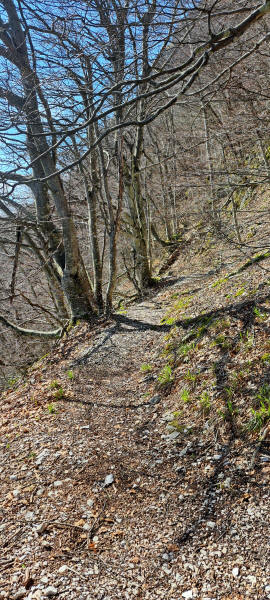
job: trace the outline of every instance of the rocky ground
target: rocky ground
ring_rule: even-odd
[[[56,345],[51,353],[32,367],[27,380],[4,392],[1,402],[1,515],[0,598],[38,600],[51,597],[70,600],[163,599],[238,600],[242,599],[265,600],[270,597],[269,536],[270,497],[269,492],[270,459],[266,417],[260,430],[240,428],[240,417],[247,420],[247,395],[233,387],[233,408],[227,403],[227,413],[221,411],[220,380],[229,364],[253,363],[243,385],[247,391],[259,375],[260,343],[249,345],[241,339],[224,349],[226,338],[236,340],[237,327],[245,321],[240,312],[227,325],[222,344],[199,336],[197,355],[193,346],[177,363],[168,362],[166,352],[173,325],[168,314],[173,314],[175,299],[193,297],[192,305],[184,315],[191,318],[210,307],[222,310],[221,292],[209,299],[205,294],[222,286],[216,275],[199,272],[191,277],[182,276],[177,280],[175,271],[170,278],[159,292],[92,330],[86,325],[80,325]],[[264,287],[259,311],[266,316],[251,324],[258,340],[266,339],[268,331],[267,294]],[[225,305],[243,303],[242,313],[250,296],[245,292],[238,298],[230,287]],[[211,405],[205,395],[206,383],[211,387]],[[254,274],[258,290],[264,276]],[[182,338],[189,332],[178,323]],[[267,382],[268,370],[263,370],[263,383]],[[249,274],[249,287],[255,286]],[[239,407],[234,407],[239,396]]]

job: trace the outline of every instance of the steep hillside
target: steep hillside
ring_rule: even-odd
[[[53,346],[53,350],[31,368],[26,379],[4,392],[1,401],[1,541],[2,545],[0,598],[37,600],[52,597],[72,600],[129,598],[178,600],[182,598],[217,599],[270,599],[269,557],[267,553],[270,466],[268,424],[270,414],[269,271],[270,261],[266,255],[247,263],[239,256],[229,257],[226,269],[211,266],[211,247],[201,253],[180,257],[170,266],[155,293],[121,311],[110,322],[102,321],[93,328],[80,323]]]

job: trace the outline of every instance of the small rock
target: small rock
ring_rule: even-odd
[[[92,499],[88,499],[87,501],[87,505],[90,507],[92,507],[94,503],[94,500]]]
[[[61,487],[63,484],[63,482],[59,480],[55,481],[54,481],[53,485],[55,486],[53,487]]]
[[[171,569],[168,568],[166,564],[165,564],[163,565],[162,566],[162,571],[168,575],[172,574],[171,573]]]
[[[44,460],[48,457],[49,454],[49,450],[48,449],[44,449],[37,457],[37,458],[35,462],[36,466],[40,466]]]
[[[217,454],[213,456],[212,459],[212,460],[217,461],[221,459],[222,458],[222,454]]]
[[[154,396],[149,400],[149,404],[150,404],[154,405],[159,403],[161,401],[161,397],[160,395],[156,395]]]
[[[58,591],[56,587],[52,586],[49,586],[43,590],[44,595],[47,597],[52,597],[58,594]]]
[[[212,529],[215,528],[216,524],[215,522],[211,521],[207,521],[207,527],[212,528]]]
[[[31,600],[41,600],[42,596],[42,594],[41,590],[36,590],[31,597]]]
[[[165,561],[170,561],[170,558],[168,554],[166,553],[165,552],[162,556],[162,559]]]
[[[256,584],[257,579],[256,576],[250,575],[247,578],[248,580],[252,586]]]
[[[166,436],[167,439],[169,440],[173,440],[177,438],[180,434],[180,432],[174,431],[173,432],[167,435]]]
[[[163,414],[162,420],[169,422],[174,420],[174,415],[172,413],[168,413],[164,415]]]
[[[25,518],[28,521],[33,521],[35,517],[35,516],[34,512],[28,511],[27,513],[26,511]]]
[[[110,485],[114,482],[114,478],[113,474],[108,474],[105,478],[103,485],[105,487],[109,486]]]
[[[58,572],[62,574],[63,573],[64,573],[68,570],[68,566],[66,565],[62,565],[58,570]]]
[[[239,569],[240,568],[236,567],[232,569],[232,574],[234,577],[238,577],[239,573]]]
[[[44,523],[38,525],[36,529],[36,532],[40,535],[47,529],[48,525],[45,521]]]
[[[193,597],[193,592],[192,590],[188,590],[182,593],[182,597],[186,599],[192,599]]]
[[[162,555],[162,559],[167,562],[171,562],[174,558],[174,553],[172,552],[168,552],[167,554],[167,552]]]
[[[47,550],[51,550],[52,548],[52,543],[46,540],[45,540],[41,542],[41,545],[43,549]]]
[[[22,598],[24,598],[26,592],[25,588],[21,588],[15,593],[14,598],[14,600],[18,600]]]
[[[43,576],[42,578],[41,576],[41,582],[47,584],[49,580],[47,576]]]

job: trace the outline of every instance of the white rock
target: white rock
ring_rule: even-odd
[[[163,415],[162,420],[170,422],[170,421],[174,420],[174,415],[171,413],[166,413],[168,414]]]
[[[66,565],[62,565],[58,570],[58,572],[62,574],[63,573],[67,571],[68,570],[68,566]]]
[[[171,569],[169,569],[165,564],[163,565],[162,566],[162,570],[168,575],[172,574],[171,573]]]
[[[192,590],[188,590],[182,593],[182,597],[188,599],[192,599],[193,597],[193,592]]]
[[[207,527],[212,528],[212,529],[215,528],[216,524],[215,522],[211,521],[207,521]]]
[[[238,577],[239,573],[239,569],[240,568],[236,567],[232,569],[232,574],[234,577]]]
[[[41,600],[42,596],[42,594],[40,590],[36,590],[33,594],[32,596],[32,600]]]
[[[63,484],[63,482],[59,480],[55,481],[54,482],[54,487],[61,487]]]
[[[114,478],[113,474],[108,474],[105,478],[103,485],[105,487],[109,486],[110,485],[114,482]]]
[[[179,438],[180,432],[174,431],[173,432],[165,436],[168,440],[173,440],[177,438],[178,436]]]
[[[25,597],[25,588],[20,588],[15,594],[14,596],[14,600],[18,600]]]
[[[94,500],[92,499],[88,499],[87,501],[87,505],[90,507],[92,507],[94,503]]]
[[[42,578],[41,576],[41,582],[47,584],[49,580],[47,576],[43,576]]]
[[[250,575],[248,576],[247,577],[248,580],[252,586],[256,584],[257,579],[256,576]]]
[[[52,586],[49,586],[43,590],[44,595],[47,597],[52,597],[58,594],[58,591],[56,587]]]
[[[49,451],[48,449],[44,449],[37,457],[36,461],[35,462],[36,466],[40,466],[48,456],[49,455]]]
[[[25,513],[25,519],[28,521],[33,521],[35,517],[35,516],[34,512],[29,511]]]

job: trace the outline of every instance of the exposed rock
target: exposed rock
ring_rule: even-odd
[[[107,487],[111,485],[114,481],[114,475],[112,474],[108,474],[105,478],[103,485],[105,487]]]

